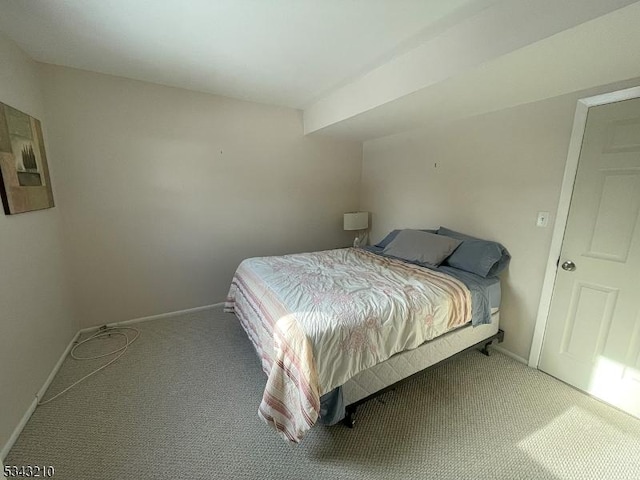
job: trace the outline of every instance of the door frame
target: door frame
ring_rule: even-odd
[[[636,98],[640,98],[640,86],[580,99],[577,104],[562,184],[547,263],[530,352],[528,365],[534,368],[538,367],[555,284],[557,270],[566,228],[573,191],[589,108]]]

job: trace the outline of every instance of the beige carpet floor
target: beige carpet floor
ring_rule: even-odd
[[[550,377],[496,352],[488,358],[474,350],[436,368],[359,409],[356,428],[316,426],[300,446],[288,445],[258,419],[256,414],[265,379],[250,343],[233,315],[212,310],[135,325],[143,334],[121,360],[52,403],[37,409],[5,461],[5,465],[54,465],[57,479],[337,479],[574,479],[640,479],[640,421],[599,402]],[[81,363],[67,359],[48,392],[51,396],[100,362]],[[107,339],[85,349],[84,354],[108,348],[117,339]]]

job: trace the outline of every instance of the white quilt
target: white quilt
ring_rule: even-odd
[[[261,358],[263,369],[269,377],[259,412],[262,418],[270,424],[287,440],[298,442],[318,418],[320,396],[345,383],[349,378],[403,350],[410,349],[471,320],[471,295],[463,283],[445,274],[376,255],[360,249],[344,249],[274,257],[253,258],[243,261],[236,271],[226,304],[226,310],[235,312]]]

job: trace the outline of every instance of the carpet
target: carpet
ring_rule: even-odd
[[[142,333],[124,357],[55,401],[36,410],[5,461],[5,465],[54,465],[57,479],[81,480],[118,479],[457,479],[640,479],[640,422],[544,374],[495,352],[489,358],[473,350],[433,369],[359,408],[356,428],[316,426],[299,446],[287,444],[256,416],[266,379],[251,345],[235,317],[216,309],[133,325]],[[47,393],[48,398],[102,362],[79,362],[67,358]],[[99,340],[77,353],[87,354],[110,350],[120,338]]]

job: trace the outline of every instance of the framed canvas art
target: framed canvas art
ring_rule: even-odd
[[[40,121],[20,111],[0,102],[0,192],[5,214],[10,215],[48,208],[52,208],[54,204]]]

